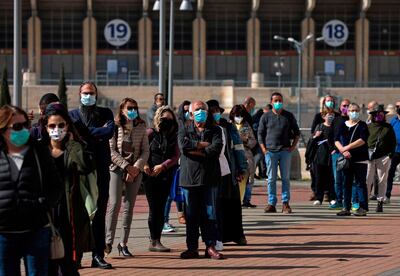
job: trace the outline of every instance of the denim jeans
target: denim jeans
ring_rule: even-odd
[[[268,204],[275,206],[277,202],[276,189],[276,185],[278,165],[279,165],[281,178],[282,182],[282,202],[289,202],[290,198],[290,178],[291,156],[291,152],[283,150],[276,152],[267,152],[265,158],[267,166],[268,184]]]
[[[165,206],[164,215],[164,223],[168,223],[169,221],[169,216],[171,207],[173,200],[170,196],[168,196],[167,201]],[[183,202],[176,202],[177,212],[178,210],[178,215],[183,212]]]
[[[336,166],[336,164],[337,160],[341,154],[337,152],[335,152],[332,156],[332,166],[334,178],[334,184],[336,196],[336,200],[340,203],[342,203],[344,199],[344,190],[345,176],[343,171],[336,171],[337,164]],[[352,188],[352,200],[350,200],[354,203],[359,203],[356,186],[353,183]]]
[[[44,276],[48,275],[49,256],[50,244],[50,233],[49,228],[42,228],[33,232],[21,233],[10,233],[0,234],[0,275],[5,276],[14,276],[21,275],[20,270],[20,261],[22,257],[24,260],[26,275],[31,276]]]
[[[217,237],[217,223],[216,208],[218,192],[218,186],[209,187],[203,186],[197,187],[183,188],[186,210],[185,208],[186,222],[186,242],[188,250],[194,251],[198,250],[199,228],[201,229],[202,238],[208,248],[209,247],[215,245]]]

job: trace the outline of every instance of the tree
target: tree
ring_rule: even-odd
[[[11,99],[9,89],[8,80],[8,75],[6,67],[5,67],[3,71],[2,79],[1,83],[0,96],[0,106],[5,106],[3,105],[11,104]]]
[[[65,79],[64,71],[64,67],[62,64],[61,69],[60,78],[58,86],[58,96],[60,100],[60,103],[64,105],[67,110],[68,108],[68,104],[67,89]]]

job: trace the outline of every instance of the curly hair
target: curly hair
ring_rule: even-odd
[[[153,123],[155,129],[158,133],[160,130],[160,128],[161,118],[164,113],[167,112],[171,113],[174,123],[174,130],[177,130],[178,126],[177,119],[175,114],[172,108],[168,106],[163,106],[158,108],[154,116]]]

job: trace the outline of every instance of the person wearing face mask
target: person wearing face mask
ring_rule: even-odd
[[[79,89],[80,107],[69,112],[73,124],[80,136],[84,141],[89,149],[93,152],[96,167],[97,177],[97,183],[99,194],[97,202],[97,211],[92,223],[95,245],[92,251],[92,262],[91,266],[103,269],[111,269],[112,265],[108,263],[104,260],[105,241],[105,218],[109,193],[109,188],[110,176],[109,167],[111,163],[111,154],[109,140],[113,137],[115,128],[114,117],[112,112],[109,108],[97,106],[97,99],[98,93],[96,85],[91,82],[83,82]]]
[[[39,141],[42,139],[42,136],[46,135],[46,129],[45,129],[43,121],[45,116],[45,112],[47,107],[50,103],[55,103],[59,102],[59,99],[57,95],[53,93],[46,93],[40,98],[39,103],[39,116],[40,116],[38,120],[35,124],[33,124],[30,130],[30,136]]]
[[[153,127],[153,123],[155,112],[156,112],[158,108],[165,105],[165,101],[164,94],[160,93],[156,93],[154,96],[154,102],[151,107],[147,110],[146,114],[146,118],[147,126],[149,127]]]
[[[43,146],[30,136],[30,122],[25,111],[17,107],[6,105],[0,108],[0,195],[1,199],[0,206],[0,275],[10,276],[21,275],[21,259],[24,259],[25,272],[29,275],[48,275],[48,269],[50,253],[50,230],[48,216],[48,212],[57,205],[63,193],[63,184],[60,175],[47,147]]]
[[[368,126],[369,134],[368,141],[369,159],[368,163],[367,182],[368,191],[371,191],[371,187],[377,175],[378,182],[377,183],[378,191],[376,212],[383,212],[383,202],[387,187],[387,179],[391,161],[391,158],[395,152],[396,144],[396,137],[392,126],[386,122],[385,117],[386,112],[383,105],[379,105],[378,108],[370,113],[371,117],[371,122]]]
[[[395,108],[397,115],[397,116],[393,118],[390,122],[390,123],[393,128],[396,138],[396,146],[394,154],[392,155],[390,168],[388,173],[387,186],[386,194],[384,199],[384,203],[386,204],[390,204],[390,200],[393,186],[393,182],[395,175],[397,167],[400,163],[400,101],[399,101],[395,103]]]
[[[273,107],[272,111],[264,114],[261,118],[258,133],[258,141],[266,159],[268,179],[268,203],[263,212],[270,213],[276,213],[277,195],[276,191],[277,171],[279,165],[282,182],[282,213],[289,214],[292,210],[289,204],[290,198],[290,178],[291,152],[296,148],[300,133],[295,117],[292,113],[283,109],[283,96],[278,91],[271,94],[271,104]]]
[[[79,136],[74,129],[70,118],[68,112],[62,104],[51,104],[46,108],[44,120],[46,133],[41,142],[48,147],[59,171],[63,178],[65,192],[58,205],[52,211],[54,225],[58,230],[63,240],[65,251],[65,257],[59,260],[50,260],[49,275],[59,275],[59,271],[64,275],[78,275],[77,256],[92,250],[92,237],[91,220],[93,217],[96,209],[97,191],[97,187],[93,156],[86,151],[80,142]],[[89,198],[92,204],[86,204]]]
[[[336,201],[331,203],[329,206],[329,209],[337,209],[341,210],[343,207],[343,198],[344,180],[344,176],[343,171],[337,171],[336,167],[336,163],[341,153],[335,147],[332,153],[332,167],[334,179],[334,184],[336,197]],[[348,110],[350,103],[350,99],[343,99],[340,104],[340,116],[335,117],[334,122],[333,120],[332,127],[334,132],[333,134],[335,138],[339,129],[341,125],[345,123],[345,121],[349,120],[348,114]],[[355,202],[355,189],[353,189],[353,194],[352,198],[353,198],[352,202]]]
[[[368,210],[368,197],[366,181],[368,157],[368,148],[367,143],[369,135],[367,124],[363,121],[360,120],[360,108],[356,103],[352,103],[349,107],[348,116],[349,114],[349,120],[345,121],[340,127],[335,136],[335,145],[338,150],[348,161],[348,167],[343,169],[345,179],[344,192],[344,198],[343,209],[336,215],[341,216],[350,216],[352,190],[352,186],[355,185],[360,204],[360,208],[352,212],[356,216],[366,216]]]
[[[322,114],[324,112],[329,112],[334,114],[335,118],[341,117],[339,113],[335,111],[336,103],[335,99],[332,95],[327,95],[322,98],[320,110],[314,117],[311,126],[311,135],[315,134],[315,129],[318,125],[323,124],[325,120],[323,119]],[[311,183],[311,188],[312,192],[310,197],[310,201],[312,201],[317,200],[315,194],[316,196],[316,180],[313,166],[311,165],[310,169]]]
[[[124,98],[120,103],[117,115],[115,121],[116,128],[114,132],[114,136],[109,140],[110,146],[112,163],[110,169],[109,202],[106,217],[106,234],[105,241],[106,245],[105,252],[107,255],[111,253],[115,235],[122,199],[124,204],[123,209],[122,224],[120,237],[120,241],[117,246],[119,255],[126,257],[133,257],[132,253],[128,249],[127,244],[131,227],[133,212],[137,194],[142,181],[142,174],[149,155],[149,146],[145,123],[139,116],[138,104],[134,99],[128,98]],[[125,187],[125,194],[123,198],[122,191]]]
[[[160,241],[164,223],[164,213],[167,200],[170,191],[175,169],[178,167],[179,151],[177,140],[178,124],[173,110],[168,106],[162,106],[156,111],[153,122],[154,127],[147,130],[149,142],[149,147],[150,153],[147,162],[144,167],[145,176],[143,182],[149,207],[149,212],[148,223],[150,234],[150,238],[149,251],[154,252],[169,252],[170,248],[165,247]]]
[[[242,105],[235,105],[232,109],[229,116],[231,123],[235,126],[239,133],[245,149],[245,154],[248,164],[248,171],[244,178],[239,182],[240,196],[243,207],[248,208],[254,208],[257,206],[250,203],[251,199],[252,189],[254,182],[255,164],[253,155],[252,150],[257,144],[256,138],[255,138],[252,127],[244,119],[244,115],[246,112]]]
[[[201,229],[202,238],[206,246],[204,257],[215,259],[222,259],[223,255],[217,251],[215,247],[217,238],[217,228],[216,201],[218,193],[218,188],[221,183],[221,170],[219,158],[223,145],[221,128],[215,125],[212,116],[208,111],[208,105],[201,101],[196,101],[191,103],[191,116],[193,120],[189,125],[179,127],[178,140],[181,157],[180,186],[183,188],[186,208],[186,240],[187,250],[181,253],[180,257],[183,259],[190,259],[199,258],[198,246],[199,228]]]
[[[320,124],[316,127],[314,135],[312,137],[312,146],[315,147],[314,153],[310,160],[313,164],[314,171],[316,180],[316,199],[312,205],[321,206],[324,196],[324,192],[328,191],[329,200],[331,201],[335,199],[332,170],[332,166],[331,153],[334,147],[334,139],[333,132],[332,123],[335,117],[333,112],[322,111],[322,116],[324,120],[324,124]]]

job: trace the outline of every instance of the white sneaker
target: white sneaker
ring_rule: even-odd
[[[223,243],[220,241],[216,241],[215,249],[218,251],[223,251]]]
[[[390,198],[385,197],[383,201],[384,204],[390,204]]]
[[[318,206],[322,205],[322,202],[318,200],[314,201],[313,204],[314,206]]]
[[[330,205],[335,205],[336,204],[336,200],[331,200],[330,203]]]

